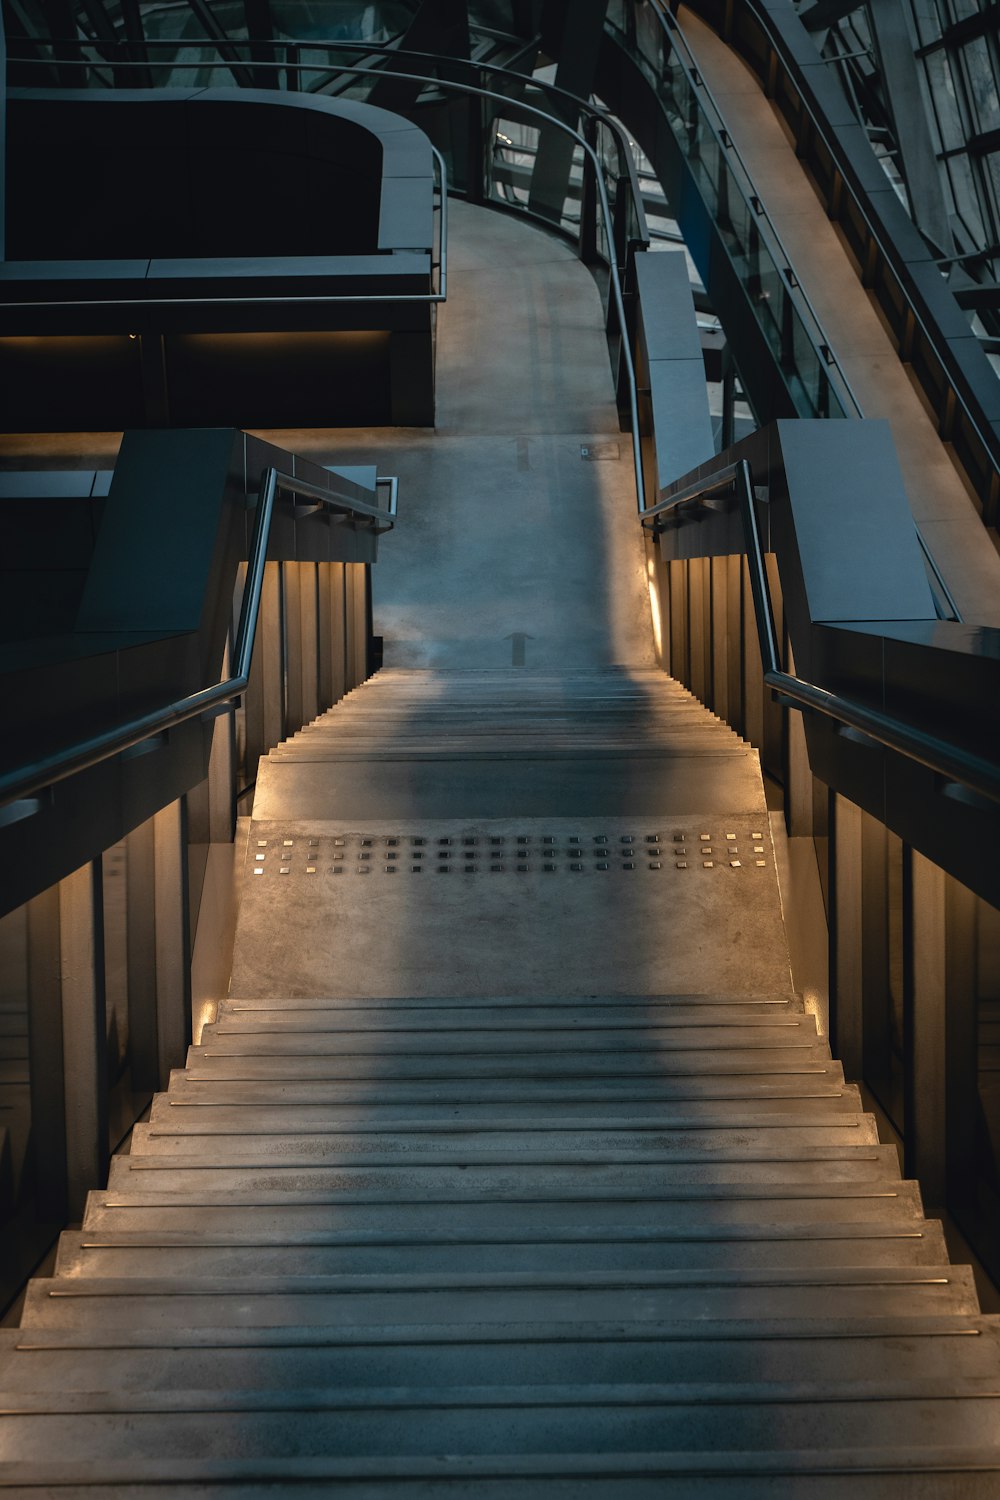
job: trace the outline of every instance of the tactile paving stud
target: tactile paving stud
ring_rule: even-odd
[[[362,848],[370,848],[373,844],[373,840],[370,838],[365,838],[363,837],[360,842]]]
[[[662,866],[660,861],[649,861],[649,868],[652,870],[659,870]]]
[[[704,868],[714,868],[714,860],[705,860],[703,863]]]
[[[333,875],[341,875],[343,872],[343,866],[331,866],[329,873]]]
[[[760,867],[766,867],[766,860],[762,859],[756,859],[755,862],[755,866]]]
[[[253,875],[259,876],[263,876],[265,872],[264,867],[256,867],[252,870]]]
[[[411,873],[422,873],[424,867],[421,865],[411,865]]]
[[[357,873],[360,875],[367,875],[371,873],[371,869],[369,865],[365,865],[357,867]]]
[[[397,837],[387,837],[385,841],[387,847],[397,847],[400,841]]]
[[[594,836],[593,842],[598,845],[607,845],[609,841],[607,836],[601,835]]]
[[[266,855],[262,853],[255,854],[255,861],[260,862],[266,860]]]
[[[631,861],[627,861],[622,863],[622,869],[630,871],[635,869],[635,863]]]
[[[555,873],[557,870],[557,865],[550,863],[545,863],[542,867],[543,872],[548,873]]]
[[[741,861],[737,859],[730,861],[730,867],[736,869],[741,867]]]
[[[288,875],[290,872],[290,867],[286,866],[282,866],[279,870],[279,875]]]
[[[605,861],[601,861],[595,864],[595,869],[599,871],[607,871],[610,867],[609,863]]]
[[[316,874],[316,867],[313,865],[307,865],[305,871],[306,874]]]
[[[345,846],[345,839],[342,837],[336,837],[333,841],[334,847],[341,847]]]
[[[582,872],[584,869],[584,865],[581,863],[572,863],[569,867],[571,871],[576,872]]]
[[[679,860],[675,862],[678,869],[684,869],[688,868],[688,862],[685,860]]]
[[[266,847],[268,843],[268,839],[259,839],[257,841],[257,845],[260,849]]]
[[[518,873],[528,873],[530,868],[527,864],[518,864],[516,868]]]
[[[503,873],[505,867],[501,864],[492,864],[490,868],[492,873]]]
[[[291,839],[286,839],[282,841],[285,848],[293,847],[294,841]]]

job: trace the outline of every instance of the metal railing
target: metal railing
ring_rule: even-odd
[[[662,0],[652,0],[651,11],[659,28],[650,36],[636,30],[634,7],[610,6],[608,28],[615,40],[645,72],[703,196],[713,214],[729,254],[752,303],[754,316],[784,372],[800,416],[862,416],[860,405],[811,302],[798,281],[791,260],[725,124],[724,119],[672,14]],[[707,282],[707,267],[699,267]]]
[[[796,135],[798,153],[807,159],[832,218],[841,224],[865,286],[870,287],[898,342],[900,358],[912,365],[917,379],[936,412],[942,439],[951,443],[978,496],[986,524],[996,527],[1000,490],[1000,435],[977,398],[972,375],[963,367],[964,354],[934,320],[926,318],[911,290],[906,261],[874,210],[866,192],[857,186],[849,149],[811,96],[813,81],[805,77],[785,30],[801,24],[791,11],[779,13],[756,0],[725,8],[723,20],[705,0],[690,0],[694,8],[749,65]],[[821,148],[813,149],[809,134]],[[662,11],[662,0],[651,0]]]
[[[262,472],[239,621],[232,651],[233,669],[228,677],[209,686],[0,777],[0,827],[36,813],[42,806],[36,795],[67,778],[159,736],[192,718],[213,719],[245,691],[248,684],[260,609],[272,520],[278,495],[289,497],[299,518],[323,510],[353,519],[379,533],[393,529],[399,481],[386,476],[381,483],[389,488],[389,508],[370,505],[346,493],[323,489],[270,467]]]
[[[750,463],[744,459],[727,465],[658,502],[646,512],[641,524],[655,534],[666,525],[696,518],[698,511],[719,509],[710,503],[734,492],[742,524],[764,682],[785,706],[820,714],[886,748],[987,799],[1000,803],[1000,766],[923,731],[891,715],[822,688],[783,669],[758,521]]]

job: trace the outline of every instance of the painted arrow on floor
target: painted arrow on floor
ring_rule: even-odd
[[[535,639],[531,635],[521,632],[514,632],[503,639],[512,641],[512,666],[525,666],[525,645],[526,641]]]

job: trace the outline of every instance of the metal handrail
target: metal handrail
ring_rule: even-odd
[[[795,277],[793,263],[754,186],[751,174],[725,128],[724,117],[700,71],[678,23],[662,0],[652,0],[652,8],[669,39],[679,65],[692,90],[708,104],[718,125],[710,118],[705,118],[719,151],[731,167],[735,163],[746,187],[739,189],[756,222],[766,227],[767,235],[778,254],[774,257],[776,266],[783,278],[786,291],[796,306],[805,312],[804,328],[816,355],[823,365],[836,371],[837,389],[845,395],[856,416],[862,416],[862,410],[850,382],[836,357],[833,347],[808,297]],[[649,67],[649,61],[637,50],[637,54]],[[627,35],[616,28],[618,36]]]
[[[347,494],[327,490],[270,467],[262,472],[239,621],[232,653],[234,666],[228,678],[41,759],[30,766],[0,775],[0,805],[26,799],[113,756],[160,735],[195,717],[213,718],[248,685],[263,588],[265,566],[275,503],[279,494],[297,497],[336,514],[355,515],[366,521],[380,534],[393,528],[395,511],[370,505]],[[392,503],[397,493],[397,480],[389,479]]]
[[[881,711],[829,691],[788,672],[782,666],[758,520],[750,464],[744,459],[724,466],[652,506],[641,522],[646,527],[658,520],[684,506],[691,506],[735,488],[744,533],[756,629],[762,657],[764,683],[788,706],[819,713],[947,779],[1000,804],[1000,766],[957,747]]]

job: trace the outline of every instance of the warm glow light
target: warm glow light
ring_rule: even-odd
[[[654,557],[650,556],[647,560],[647,570],[654,640],[657,658],[662,660],[662,633],[660,603],[656,574],[656,562]]]

